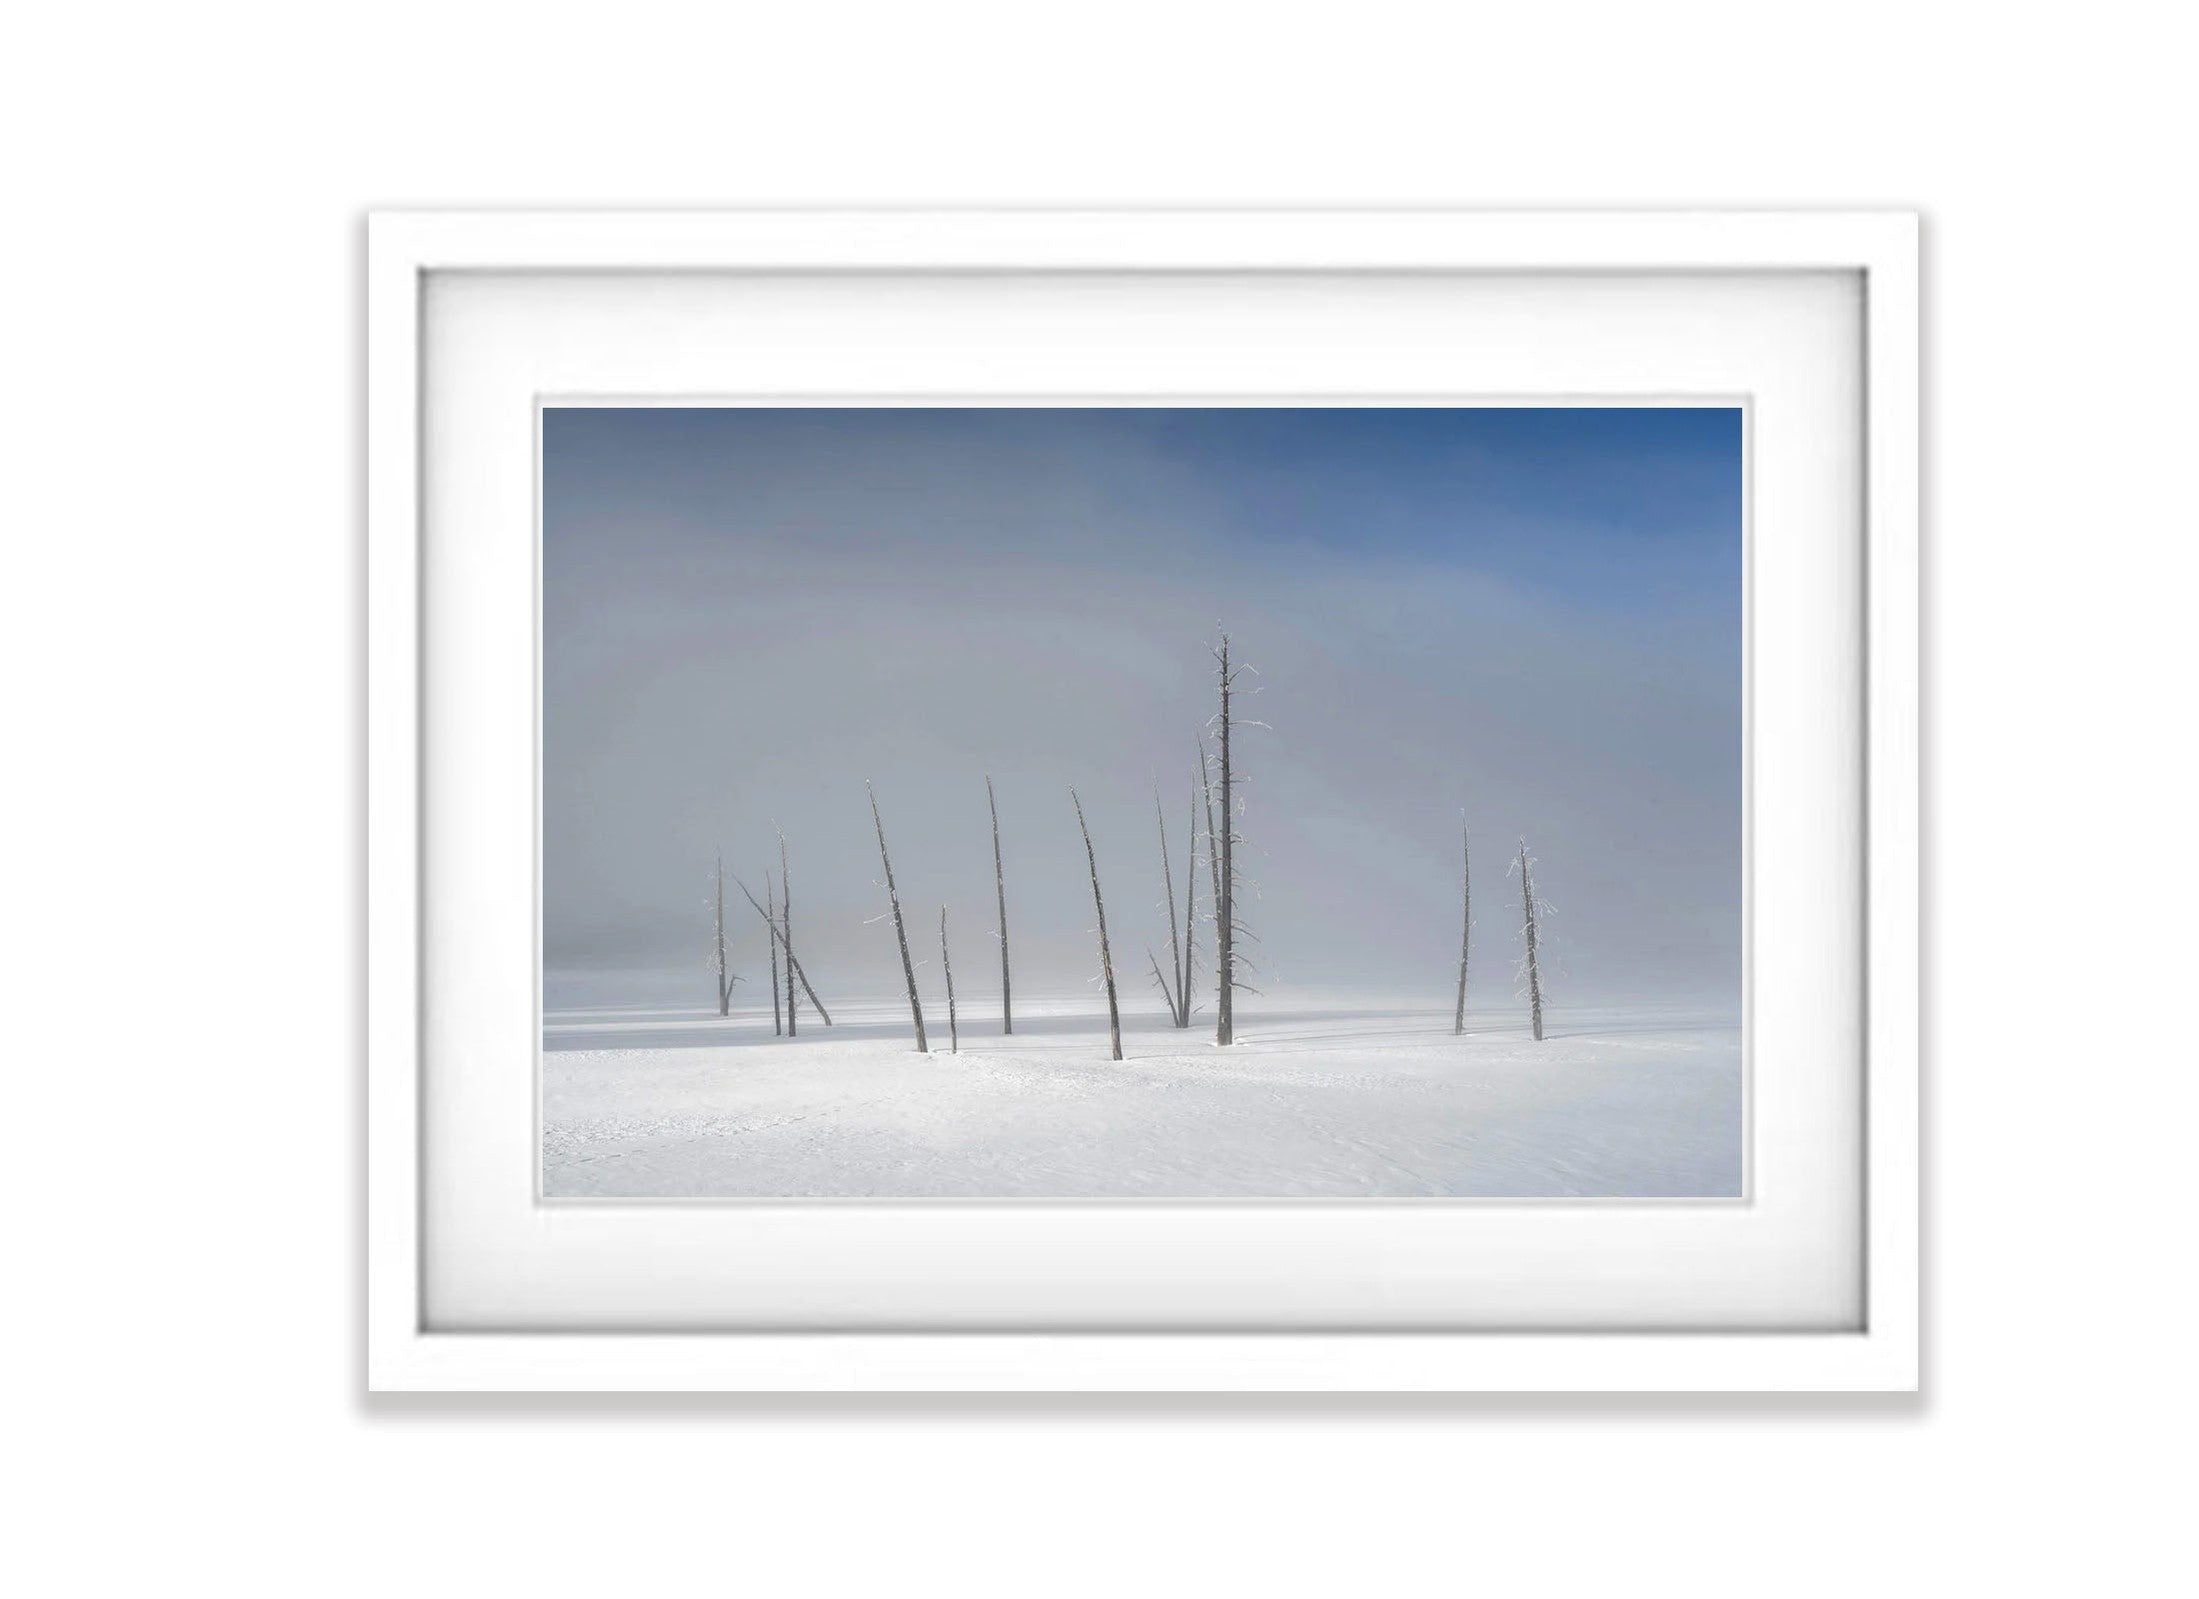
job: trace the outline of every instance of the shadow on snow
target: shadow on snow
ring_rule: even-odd
[[[543,1051],[799,1047],[806,1041],[843,1042],[914,1038],[907,1015],[844,1015],[830,1028],[809,1019],[792,1040],[770,1031],[766,1019],[754,1016],[547,1022],[542,1031]],[[1274,1052],[1308,1052],[1325,1048],[1383,1042],[1425,1045],[1454,1037],[1448,1015],[1432,1012],[1421,1018],[1389,1008],[1342,1008],[1293,1011],[1264,1022],[1256,1017],[1238,1021],[1236,1045]],[[1000,1034],[995,1021],[966,1022],[961,1033],[964,1054],[1014,1050],[1021,1038],[1097,1037],[1104,1047],[1108,1023],[1104,1010],[1019,1017],[1014,1035]],[[1213,1022],[1201,1018],[1188,1029],[1176,1030],[1164,1018],[1124,1017],[1126,1046],[1136,1044],[1135,1054],[1182,1055],[1213,1047]],[[1592,1025],[1546,1027],[1547,1040],[1650,1035],[1698,1031],[1707,1023],[1699,1015]],[[1524,1016],[1470,1024],[1461,1039],[1527,1040],[1529,1024]],[[946,1054],[947,1029],[927,1016],[927,1034],[934,1054]]]

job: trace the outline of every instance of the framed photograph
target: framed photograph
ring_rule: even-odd
[[[823,213],[378,215],[369,222],[369,1386],[379,1389],[942,1390],[1899,1390],[1917,1383],[1916,224],[1906,214]]]

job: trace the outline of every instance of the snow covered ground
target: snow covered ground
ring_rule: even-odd
[[[1124,1017],[1124,1061],[1109,1060],[1104,1009],[1088,999],[1019,1005],[1014,1036],[1001,1036],[997,1015],[965,1015],[959,1055],[947,1053],[945,1017],[928,1015],[933,1053],[914,1052],[905,1002],[846,1006],[827,1029],[806,1015],[797,1039],[774,1038],[769,1011],[721,1019],[691,1011],[553,1012],[546,1018],[542,1062],[544,1190],[549,1197],[1559,1197],[1736,1196],[1742,1191],[1743,1104],[1740,1026],[1730,1016],[1642,1007],[1554,1011],[1539,1045],[1515,1010],[1470,1016],[1467,1036],[1453,1037],[1445,1007],[1311,996],[1246,1001],[1236,1046],[1216,1048],[1209,1017],[1182,1033],[1140,1008]]]

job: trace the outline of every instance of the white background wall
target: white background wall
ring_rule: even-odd
[[[12,20],[0,124],[8,181],[0,647],[8,726],[0,1152],[13,1261],[6,1449],[30,1475],[2,1561],[45,1568],[22,1592],[825,1592],[1179,1593],[2156,1591],[2183,1555],[2166,1528],[2188,1460],[2192,1030],[2190,307],[2188,86],[2166,8],[2104,3],[2051,16],[1929,5],[1104,6],[461,6],[44,8]],[[372,204],[692,204],[820,200],[1915,205],[1928,212],[1930,1367],[1920,1402],[1653,1399],[364,1402],[357,1371],[359,214]]]

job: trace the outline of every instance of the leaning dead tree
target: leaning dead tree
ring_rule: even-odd
[[[929,1053],[920,999],[915,979],[901,910],[874,790],[866,779],[866,790],[869,795],[891,909],[912,1015],[917,1051]]]
[[[1236,848],[1242,841],[1236,830],[1236,777],[1232,753],[1232,733],[1239,725],[1265,725],[1239,721],[1234,708],[1238,679],[1250,668],[1230,660],[1230,637],[1225,631],[1213,653],[1218,663],[1219,710],[1212,724],[1216,736],[1220,786],[1220,819],[1217,837],[1215,912],[1218,957],[1217,966],[1218,1021],[1215,1041],[1221,1046],[1233,1043],[1233,995],[1240,988],[1253,991],[1238,975],[1239,965],[1248,964],[1237,948],[1238,938],[1248,935],[1237,917],[1239,879],[1236,864]]]
[[[1550,908],[1536,896],[1531,873],[1533,862],[1522,837],[1516,864],[1522,883],[1524,925],[1523,932],[1523,956],[1520,972],[1525,984],[1525,997],[1529,1000],[1533,1038],[1540,1042],[1544,1036],[1544,999],[1539,970],[1539,920]]]
[[[1109,1011],[1111,1058],[1118,1061],[1122,1059],[1118,1003],[1103,903],[1096,865],[1096,857],[1080,800],[1072,787],[1071,793],[1087,852],[1088,864],[1098,923],[1102,971]]]
[[[1147,949],[1150,968],[1155,984],[1163,993],[1164,1001],[1169,1007],[1173,1025],[1183,1025],[1175,1019],[1179,1013],[1175,996],[1172,991],[1170,979],[1160,968],[1157,956],[1149,944]]]
[[[1462,928],[1454,1022],[1454,1035],[1463,1034],[1466,1004],[1471,916],[1470,883],[1470,837],[1462,812]]]
[[[715,963],[718,1012],[721,1018],[729,1016],[731,990],[741,979],[728,971],[725,935],[723,885],[725,876],[721,854],[717,859],[714,883]]]
[[[791,931],[791,901],[787,846],[784,833],[775,828],[778,838],[781,866],[779,889],[779,943],[783,945],[787,956],[785,984],[786,1032],[789,1037],[797,1035],[797,1011],[795,997],[794,954]]]
[[[1170,851],[1157,788],[1154,796],[1164,881],[1164,905],[1169,921],[1169,939],[1171,951],[1171,964],[1169,974],[1159,972],[1157,959],[1149,953],[1175,1028],[1186,1028],[1189,1022],[1188,993],[1183,964],[1184,939],[1179,937]]]
[[[940,921],[940,935],[943,973],[945,981],[950,1032],[950,1051],[957,1054],[959,1049],[956,1006],[947,935],[947,909],[942,907]]]
[[[1005,908],[1004,876],[997,809],[992,782],[988,774],[986,781],[992,828],[992,839],[996,870],[996,902],[1001,963],[1003,1035],[1013,1033],[1009,952]]]
[[[781,967],[779,956],[780,942],[777,916],[778,902],[771,875],[766,871],[766,903],[763,912],[772,936],[768,940],[771,957],[772,993],[775,1036],[784,1036],[785,1028],[782,1014],[779,982]]]
[[[772,911],[758,901],[742,880],[735,876],[734,881],[770,931],[775,958],[783,949],[783,932]],[[832,1018],[818,999],[800,963],[787,952],[788,963],[795,979],[799,981],[803,995],[808,999],[820,1018],[828,1027],[833,1025]],[[774,993],[777,993],[776,968],[774,974]],[[767,872],[767,893],[771,887]]]

